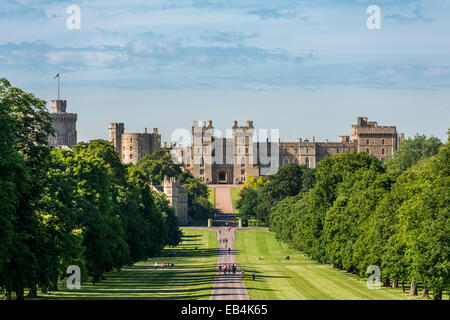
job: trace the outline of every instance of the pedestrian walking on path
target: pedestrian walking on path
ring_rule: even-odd
[[[245,273],[242,269],[241,273],[242,279],[244,279]]]
[[[253,271],[252,274],[252,280],[254,281],[256,276],[255,271]]]

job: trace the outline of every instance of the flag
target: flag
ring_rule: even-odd
[[[54,79],[59,78],[59,73],[57,73],[55,77],[54,78]]]

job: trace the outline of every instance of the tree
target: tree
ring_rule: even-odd
[[[424,135],[420,135],[416,134],[413,138],[409,138],[401,142],[399,149],[394,153],[394,157],[386,160],[386,166],[388,170],[395,170],[404,171],[420,160],[426,158],[430,157],[437,154],[439,149],[442,145],[442,142],[437,138],[432,136],[428,138]]]
[[[45,101],[38,99],[34,95],[13,87],[6,79],[0,79],[0,115],[2,119],[1,129],[5,129],[4,144],[1,148],[2,169],[8,170],[1,174],[10,176],[1,183],[6,188],[2,191],[3,197],[11,197],[5,201],[6,215],[4,219],[5,227],[4,235],[0,236],[5,242],[5,259],[0,258],[0,267],[5,275],[1,276],[0,285],[8,294],[15,291],[18,299],[24,299],[24,288],[35,286],[37,281],[37,275],[41,266],[38,258],[43,249],[41,242],[42,227],[35,212],[38,207],[38,200],[46,182],[46,175],[50,149],[47,144],[47,136],[53,132]],[[3,154],[11,151],[10,155]],[[14,164],[10,161],[18,161]],[[14,244],[11,248],[8,244]]]

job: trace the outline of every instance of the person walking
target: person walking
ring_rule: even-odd
[[[245,273],[243,269],[241,272],[242,279],[244,279]]]
[[[157,269],[157,265],[158,265],[156,261],[154,264],[154,269]]]
[[[252,274],[252,280],[254,281],[256,277],[255,271],[253,271]]]

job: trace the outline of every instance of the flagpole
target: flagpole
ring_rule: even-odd
[[[60,100],[60,77],[58,72],[58,100]]]

